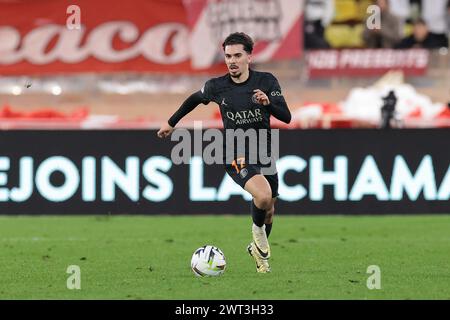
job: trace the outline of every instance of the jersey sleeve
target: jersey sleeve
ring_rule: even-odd
[[[205,105],[212,101],[214,101],[214,83],[212,79],[210,80],[208,80],[201,89],[200,92],[202,96],[202,103]]]
[[[174,114],[169,118],[168,123],[170,126],[175,127],[178,122],[186,115],[196,108],[201,102],[202,104],[202,95],[200,91],[197,91],[188,97]]]
[[[269,108],[270,111],[273,116],[283,122],[288,123],[291,121],[291,114],[284,97],[280,86],[278,80],[270,73],[268,79],[269,83],[268,85],[269,89],[267,95],[270,101]]]

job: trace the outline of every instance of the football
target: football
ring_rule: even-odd
[[[226,266],[226,259],[224,254],[219,248],[210,245],[206,245],[199,248],[193,253],[191,261],[191,268],[195,275],[200,277],[209,276],[218,276],[224,273]]]

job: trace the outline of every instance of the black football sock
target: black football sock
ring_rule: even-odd
[[[251,209],[252,217],[253,221],[256,226],[261,227],[264,225],[265,215],[266,217],[266,212],[267,211],[257,208],[252,199],[251,205]]]
[[[271,232],[272,228],[272,223],[268,224],[265,224],[265,230],[267,237],[268,238]]]

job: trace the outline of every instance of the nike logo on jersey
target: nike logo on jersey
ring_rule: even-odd
[[[221,103],[221,105],[226,105],[224,106],[228,105],[225,103],[225,99],[224,97]]]

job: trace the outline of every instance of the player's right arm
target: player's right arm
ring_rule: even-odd
[[[212,80],[206,82],[206,83],[202,89],[190,95],[183,103],[180,107],[169,119],[167,123],[163,124],[157,134],[159,138],[164,138],[170,136],[174,129],[177,123],[186,115],[196,108],[200,103],[207,104],[211,101],[212,85]]]

